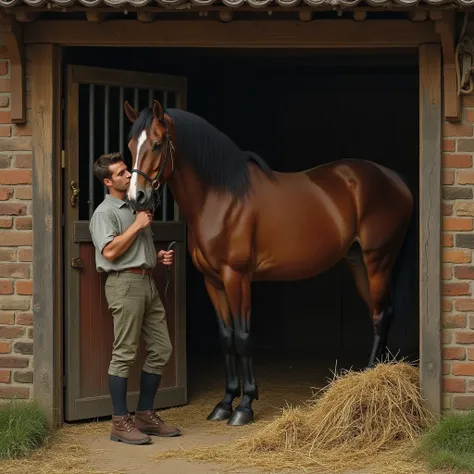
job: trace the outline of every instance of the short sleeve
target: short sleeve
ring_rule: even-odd
[[[118,226],[111,217],[111,216],[103,212],[94,213],[91,219],[89,227],[93,243],[97,250],[102,254],[103,248],[115,238],[119,233]]]

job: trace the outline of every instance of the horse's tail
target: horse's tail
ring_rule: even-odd
[[[418,314],[414,305],[416,302],[415,298],[418,292],[418,260],[417,256],[418,236],[418,207],[415,201],[410,223],[397,260],[392,271],[391,286],[391,294],[394,313],[394,318],[392,322],[391,339],[393,342],[388,346],[394,345],[393,349],[398,352],[398,357],[418,358],[418,338],[416,336],[418,328],[418,320],[413,316]]]

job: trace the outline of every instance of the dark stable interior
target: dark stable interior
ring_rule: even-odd
[[[66,52],[65,63],[187,76],[188,82],[187,109],[205,118],[231,137],[241,148],[256,152],[276,170],[286,172],[298,171],[346,157],[371,160],[389,167],[402,174],[417,198],[418,194],[418,75],[416,54],[401,51],[394,54],[375,52],[292,50],[156,49],[73,48]],[[301,282],[261,282],[252,285],[252,335],[256,357],[286,360],[303,359],[335,365],[360,366],[367,362],[371,350],[373,333],[370,314],[358,294],[348,271],[342,262],[326,273]],[[214,359],[220,365],[221,357],[215,315],[205,290],[202,277],[187,258],[187,351],[189,364],[199,359]],[[403,345],[413,359],[418,357],[418,299],[413,303],[413,318],[409,341]],[[397,346],[395,333],[391,339],[391,349]],[[418,261],[413,261],[413,271],[417,273]],[[285,216],[281,215],[281,226],[285,225]]]

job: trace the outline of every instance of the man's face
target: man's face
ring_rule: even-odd
[[[111,179],[105,179],[104,182],[108,187],[113,189],[119,192],[125,192],[129,189],[131,174],[128,170],[127,167],[123,161],[121,161],[109,166],[109,169],[112,174]]]

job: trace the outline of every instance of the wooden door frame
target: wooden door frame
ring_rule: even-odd
[[[33,141],[33,273],[42,277],[34,278],[33,287],[34,335],[34,393],[48,413],[48,419],[53,426],[63,421],[62,352],[61,262],[60,251],[62,244],[60,173],[61,100],[60,89],[61,69],[61,46],[168,46],[300,48],[324,49],[329,48],[382,48],[409,47],[418,49],[419,56],[420,126],[420,211],[420,350],[421,356],[420,373],[422,392],[431,410],[438,415],[441,411],[442,383],[440,330],[441,326],[441,138],[442,108],[441,85],[441,47],[432,22],[416,23],[401,20],[356,22],[341,20],[336,28],[333,22],[324,21],[307,23],[295,21],[234,22],[229,24],[196,20],[186,22],[186,35],[178,35],[180,21],[161,21],[160,27],[135,21],[113,21],[99,24],[88,22],[62,21],[38,21],[24,26],[24,40],[34,52],[31,56],[32,65]]]

